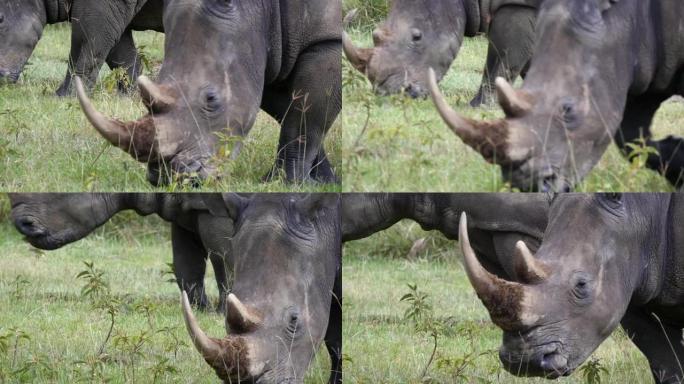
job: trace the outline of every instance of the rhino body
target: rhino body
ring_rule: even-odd
[[[487,273],[478,261],[468,241],[462,241],[465,268],[478,296],[489,311],[493,322],[504,330],[499,355],[505,368],[514,375],[554,378],[569,375],[620,325],[648,360],[656,383],[680,383],[683,378],[679,363],[684,357],[682,330],[684,326],[683,298],[684,230],[681,224],[684,217],[684,194],[561,194],[554,198],[550,206],[548,223],[541,245],[536,252],[529,250],[523,242],[508,250],[521,273],[517,282],[499,278]],[[466,218],[462,217],[460,227],[461,238],[467,239],[469,230]]]
[[[600,159],[610,143],[614,141],[626,157],[645,150],[646,166],[659,172],[676,188],[684,184],[684,143],[680,137],[669,136],[655,140],[650,129],[655,113],[663,102],[672,96],[684,94],[684,42],[680,38],[684,13],[684,3],[677,0],[545,0],[540,6],[537,18],[534,53],[522,89],[514,89],[504,78],[496,81],[499,102],[507,118],[482,122],[463,117],[448,107],[436,84],[437,74],[432,75],[431,92],[438,110],[451,129],[468,145],[479,151],[486,160],[501,165],[503,178],[520,190],[568,191],[581,181]]]
[[[281,124],[279,143],[274,166],[265,179],[277,177],[282,169],[287,180],[295,182],[309,181],[332,183],[337,181],[324,148],[324,139],[341,108],[341,72],[340,65],[341,43],[341,4],[339,0],[324,2],[317,0],[269,0],[260,2],[247,1],[193,2],[166,2],[164,9],[165,56],[157,81],[141,76],[138,81],[142,99],[149,113],[137,121],[125,122],[103,116],[92,105],[82,87],[77,84],[78,96],[87,118],[103,137],[138,160],[148,164],[148,180],[155,185],[172,183],[179,176],[192,178],[195,182],[219,176],[216,156],[226,136],[244,137],[250,132],[260,107]],[[242,143],[238,142],[229,154],[231,159],[239,154]]]
[[[13,223],[32,245],[44,249],[55,249],[83,238],[120,211],[130,209],[141,215],[155,214],[172,223],[172,235],[174,270],[182,296],[182,304],[187,327],[194,344],[224,382],[287,383],[302,383],[309,364],[320,345],[325,342],[331,361],[330,384],[340,384],[342,379],[341,298],[341,244],[339,194],[256,194],[247,196],[212,194],[166,194],[100,193],[96,194],[10,194]],[[207,305],[203,282],[207,256],[212,262],[221,296],[219,306],[226,313],[225,323],[228,336],[222,339],[213,339],[204,334],[192,313],[191,303],[205,309]]]

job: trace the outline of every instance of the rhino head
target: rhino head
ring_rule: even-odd
[[[466,215],[462,215],[459,230],[459,239],[464,256],[464,267],[475,292],[487,309],[493,322],[503,330],[503,341],[498,354],[505,369],[515,375],[554,378],[571,374],[612,332],[619,324],[632,300],[640,301],[635,296],[646,282],[648,270],[660,266],[660,252],[666,247],[668,195],[613,195],[567,194],[555,198],[551,205],[548,225],[541,246],[534,256],[521,240],[511,254],[518,281],[505,280],[489,273],[479,262],[469,242]]]
[[[434,68],[439,79],[445,74],[458,53],[463,40],[467,24],[479,24],[479,20],[469,20],[463,0],[394,0],[386,20],[372,32],[374,48],[359,48],[354,45],[348,35],[343,34],[343,46],[345,54],[354,67],[369,78],[377,94],[384,95],[405,92],[413,98],[424,97],[428,94],[427,79],[428,68]],[[348,22],[353,14],[348,14]]]
[[[232,195],[224,195],[226,214],[236,222],[235,232],[231,240],[234,259],[233,271],[235,278],[231,294],[227,297],[225,325],[228,335],[220,339],[207,336],[200,328],[184,293],[181,300],[187,329],[195,346],[205,360],[215,371],[218,377],[227,383],[255,382],[260,383],[302,383],[307,369],[324,338],[329,318],[333,285],[340,260],[339,197],[333,194],[327,195],[306,196],[275,194],[264,194],[248,199]]]
[[[607,148],[622,119],[628,90],[630,69],[626,68],[634,61],[629,56],[630,49],[625,49],[629,35],[627,31],[618,32],[616,23],[610,20],[619,17],[617,8],[626,4],[597,0],[565,1],[551,0],[543,2],[538,17],[536,45],[530,68],[521,89],[515,89],[503,78],[496,78],[498,99],[506,118],[490,121],[478,121],[461,116],[447,105],[437,86],[437,74],[430,75],[430,90],[437,109],[449,127],[468,145],[479,151],[487,161],[500,165],[504,179],[520,190],[569,191],[593,168]]]
[[[17,82],[22,71],[38,42],[46,25],[49,14],[57,8],[56,0],[47,1],[39,0],[9,0],[0,3],[0,81],[6,81],[10,83]],[[50,9],[46,9],[46,2]]]
[[[217,153],[221,136],[244,136],[250,131],[260,107],[265,80],[272,16],[268,7],[248,1],[204,1],[200,2],[171,2],[164,7],[165,45],[165,57],[156,83],[143,75],[138,80],[141,98],[149,113],[136,121],[124,122],[107,117],[97,111],[88,98],[80,80],[76,80],[77,92],[83,111],[90,122],[103,137],[138,160],[148,164],[148,180],[154,185],[171,183],[175,175],[190,176],[196,181],[216,176],[216,167],[212,160]],[[239,143],[230,156],[236,156],[240,147]]]

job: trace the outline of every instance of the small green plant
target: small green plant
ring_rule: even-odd
[[[114,329],[116,317],[119,312],[119,307],[121,306],[121,302],[117,298],[109,296],[100,300],[94,307],[101,310],[105,311],[109,318],[110,322],[108,332],[104,340],[98,350],[98,355],[103,355],[107,344],[111,336]]]
[[[24,291],[25,289],[30,283],[23,275],[19,274],[15,278],[12,284],[13,289],[11,294],[13,298],[17,299],[23,296]]]
[[[140,301],[134,307],[136,311],[142,314],[146,317],[147,322],[150,329],[154,329],[153,320],[153,315],[157,308],[157,306],[150,298],[146,296]]]
[[[432,317],[432,305],[429,300],[429,294],[419,291],[417,285],[409,283],[407,284],[409,288],[409,292],[401,297],[399,301],[408,303],[408,307],[404,313],[404,318],[411,320],[417,323],[421,322],[425,319]]]
[[[125,68],[119,67],[114,69],[102,79],[102,86],[107,92],[112,93],[119,89],[127,89],[131,86],[131,82]]]
[[[31,341],[31,337],[24,331],[16,327],[11,327],[13,328],[9,328],[9,337],[13,338],[13,348],[12,361],[11,366],[13,370],[16,365],[17,357],[19,350],[19,345],[21,340]]]
[[[76,278],[85,280],[86,282],[81,291],[82,295],[91,299],[96,302],[100,299],[109,295],[110,291],[109,285],[105,278],[105,272],[94,267],[94,263],[91,261],[84,261],[86,269],[77,274]]]
[[[168,374],[175,374],[179,371],[170,363],[168,358],[160,358],[154,366],[152,366],[151,370],[153,374],[153,378],[152,382],[157,384],[157,381],[161,379]]]
[[[178,327],[164,327],[157,330],[156,333],[169,336],[164,341],[164,350],[167,352],[173,352],[174,356],[174,359],[177,358],[177,354],[180,349],[189,345],[184,341],[177,336]]]
[[[580,369],[583,378],[586,384],[602,384],[602,374],[607,374],[608,370],[603,366],[598,358],[593,358],[593,357],[587,361]]]
[[[160,274],[162,278],[167,278],[165,281],[168,283],[177,284],[176,276],[175,271],[175,267],[173,263],[165,263],[166,267],[167,268],[162,270],[161,269]]]
[[[151,339],[147,331],[141,331],[140,333],[132,335],[127,335],[122,333],[118,334],[113,337],[113,344],[115,348],[117,348],[121,355],[121,359],[125,365],[129,367],[131,374],[130,381],[135,382],[136,368],[136,363],[138,359],[144,357],[142,350],[143,346],[148,343]],[[124,377],[127,378],[126,372],[124,369]]]

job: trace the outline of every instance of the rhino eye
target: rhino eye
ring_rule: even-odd
[[[419,29],[415,28],[414,27],[411,31],[412,35],[412,40],[413,42],[417,42],[421,40],[422,38],[422,33]]]
[[[0,13],[0,24],[1,24],[3,23],[5,19],[4,15]]]
[[[580,278],[575,284],[575,285],[572,292],[574,297],[579,300],[583,300],[587,299],[590,295],[590,290],[588,281],[582,278]]]

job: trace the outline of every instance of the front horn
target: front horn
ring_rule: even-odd
[[[373,52],[373,48],[359,48],[355,46],[351,39],[344,30],[342,33],[343,50],[347,58],[354,68],[365,75],[367,66],[369,62]]]
[[[147,115],[137,121],[129,122],[123,122],[117,119],[111,119],[105,116],[96,109],[87,95],[84,88],[82,80],[77,76],[75,82],[78,99],[82,109],[88,120],[93,126],[107,141],[125,151],[138,160],[142,162],[147,162],[154,158],[155,130],[153,121],[151,116]]]
[[[520,329],[524,326],[523,305],[526,293],[525,286],[519,283],[506,281],[488,272],[480,263],[470,244],[467,226],[467,218],[464,211],[460,216],[459,231],[459,240],[464,258],[464,267],[469,280],[473,286],[478,297],[487,309],[493,322],[504,330],[510,331]]]
[[[254,373],[249,371],[250,363],[247,344],[244,338],[240,337],[227,337],[220,340],[207,336],[200,327],[194,315],[188,299],[187,293],[184,290],[181,295],[181,304],[186,327],[194,345],[208,364],[215,370],[218,377],[226,382],[229,382],[237,377],[246,378],[251,377]]]
[[[462,139],[464,143],[476,150],[490,163],[503,164],[510,162],[512,159],[508,156],[509,150],[509,132],[506,120],[500,119],[489,122],[480,122],[467,118],[463,117],[450,107],[438,87],[436,77],[434,70],[431,67],[428,71],[428,76],[429,88],[432,100],[441,117],[454,133]]]

